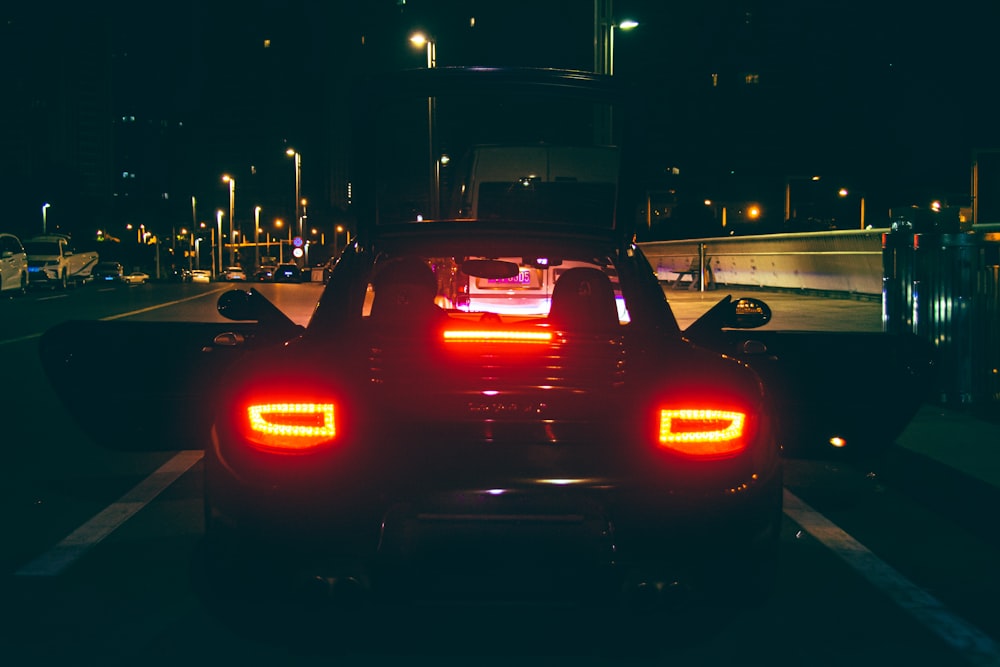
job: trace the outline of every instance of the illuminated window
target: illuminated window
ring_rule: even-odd
[[[265,49],[269,48],[271,44],[271,40],[266,38],[265,37],[263,44],[263,45]]]
[[[745,83],[748,85],[757,85],[759,82],[759,74],[755,73],[749,73],[745,75]]]

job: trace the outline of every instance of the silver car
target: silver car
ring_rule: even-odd
[[[25,293],[28,283],[27,256],[19,238],[12,234],[0,233],[0,293],[10,292],[15,293]]]

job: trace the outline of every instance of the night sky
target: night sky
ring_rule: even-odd
[[[1000,147],[997,115],[998,57],[994,45],[1000,3],[963,0],[935,4],[869,1],[711,0],[684,3],[659,0],[617,0],[614,17],[637,19],[639,28],[616,36],[615,74],[643,89],[649,102],[649,141],[663,167],[680,166],[693,197],[743,176],[742,188],[780,197],[785,176],[817,172],[867,192],[874,210],[938,199],[967,204],[972,151]],[[289,167],[283,148],[293,144],[309,159],[309,189],[332,202],[337,195],[328,184],[333,159],[327,155],[342,129],[333,110],[351,74],[363,68],[423,67],[424,57],[405,42],[412,28],[425,28],[436,36],[438,65],[523,65],[592,69],[594,3],[590,0],[479,1],[431,0],[349,2],[317,0],[181,1],[157,6],[110,2],[78,6],[56,16],[30,5],[5,8],[4,142],[32,158],[3,161],[3,198],[9,210],[32,216],[55,180],[66,190],[73,179],[51,177],[73,169],[72,156],[44,157],[56,138],[47,137],[41,111],[60,99],[51,87],[67,84],[66,71],[85,52],[104,49],[112,76],[108,93],[114,115],[126,107],[168,123],[185,122],[185,140],[143,155],[144,161],[165,161],[157,176],[183,200],[196,190],[209,200],[226,196],[216,181],[222,172],[255,169],[262,196],[288,189]],[[23,146],[24,123],[32,123],[32,146]],[[276,46],[265,58],[260,46],[266,37]],[[742,82],[750,72],[759,76],[754,86]]]

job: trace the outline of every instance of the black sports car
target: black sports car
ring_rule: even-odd
[[[53,329],[41,342],[47,368],[54,377],[106,360],[88,358],[89,340],[138,341],[178,352],[159,358],[157,395],[121,396],[121,415],[144,414],[126,407],[138,399],[192,417],[169,425],[97,419],[86,395],[65,396],[70,408],[103,444],[124,449],[205,447],[205,536],[218,573],[264,574],[285,589],[309,581],[333,595],[553,597],[651,604],[681,590],[752,598],[766,594],[774,576],[782,509],[782,453],[824,442],[834,435],[875,441],[896,435],[916,410],[928,359],[912,340],[899,337],[744,331],[769,321],[766,303],[727,296],[689,330],[681,332],[660,284],[633,238],[631,224],[639,191],[629,170],[628,116],[606,104],[614,90],[608,78],[573,71],[439,70],[416,71],[381,82],[358,118],[378,123],[359,131],[357,235],[336,265],[307,327],[297,327],[253,288],[223,294],[218,308],[232,323],[75,322]],[[867,415],[853,416],[844,383],[865,383],[877,377],[886,391],[878,426]]]

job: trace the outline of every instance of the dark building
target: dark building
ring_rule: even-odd
[[[111,207],[111,168],[112,160],[110,27],[104,15],[72,7],[62,8],[55,14],[42,16],[43,7],[16,5],[0,10],[0,61],[0,88],[4,94],[4,103],[0,107],[0,200],[4,205],[4,229],[28,236],[46,231],[62,231],[87,237],[107,217]]]

